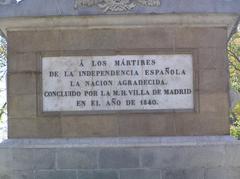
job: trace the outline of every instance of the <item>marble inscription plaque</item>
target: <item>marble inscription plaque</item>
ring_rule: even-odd
[[[178,54],[174,55],[127,55],[105,56],[90,56],[56,57],[42,57],[42,94],[43,112],[49,112],[60,111],[64,112],[77,111],[87,112],[114,111],[137,111],[160,110],[182,110],[194,108],[193,95],[193,68],[192,55],[188,54]]]

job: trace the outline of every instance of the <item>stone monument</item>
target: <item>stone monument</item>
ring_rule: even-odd
[[[240,179],[240,156],[236,153],[240,148],[239,142],[229,137],[229,122],[228,118],[229,104],[228,63],[225,52],[227,40],[240,14],[240,2],[232,0],[206,0],[202,1],[192,0],[62,0],[55,1],[43,0],[24,0],[18,3],[4,0],[0,2],[0,27],[8,42],[8,133],[9,139],[0,144],[0,178],[73,179],[148,179],[169,179],[173,178],[190,179]]]

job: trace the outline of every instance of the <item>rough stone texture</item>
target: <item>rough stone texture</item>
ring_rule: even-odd
[[[27,138],[29,136],[34,137],[38,137],[39,135],[37,131],[37,123],[35,119],[34,118],[18,119],[9,118],[8,121],[8,137],[11,138]]]
[[[32,171],[16,171],[12,172],[6,172],[0,173],[0,179],[33,179],[34,177],[34,172]]]
[[[8,55],[8,67],[9,65],[8,71],[10,74],[13,73],[21,73],[26,72],[28,73],[33,72],[31,73],[37,72],[37,55],[34,53],[19,53],[17,54],[11,53],[9,54]]]
[[[194,168],[194,169],[178,170],[169,170],[171,169],[164,171],[163,170],[163,174],[162,179],[204,179],[204,169],[202,168]]]
[[[65,137],[74,137],[78,136],[85,137],[101,137],[114,136],[118,136],[118,122],[116,118],[116,116],[110,115],[105,115],[104,118],[99,118],[98,114],[94,116],[87,115],[87,116],[70,117],[66,116],[61,117],[62,132],[62,136]]]
[[[126,114],[124,115],[119,117],[119,132],[121,136],[144,136],[147,132],[149,136],[153,136],[170,135],[168,136],[174,135],[175,131],[175,129],[173,115],[168,115],[150,114],[146,115],[138,114]]]
[[[228,137],[177,137],[155,138],[148,137],[144,138],[101,138],[69,139],[55,139],[49,140],[37,139],[31,140],[27,139],[23,140],[7,140],[0,144],[0,179],[96,179],[239,179],[240,175],[240,162],[239,164],[240,157],[238,153],[240,146],[240,142]]]
[[[211,168],[206,170],[206,177],[204,178],[209,179],[238,179],[240,176],[240,168]]]
[[[62,149],[58,151],[57,152],[57,167],[60,169],[89,169],[96,168],[97,166],[97,152],[96,150],[88,149],[81,150],[77,149]]]
[[[228,74],[226,58],[224,52],[225,44],[227,40],[227,29],[224,27],[172,27],[137,27],[135,28],[131,27],[111,28],[90,28],[80,29],[30,30],[8,31],[9,69],[8,80],[9,94],[8,98],[9,126],[9,138],[38,138],[79,137],[97,137],[142,136],[211,135],[223,135],[229,133],[228,110],[229,103],[228,96]],[[158,113],[124,114],[119,113],[95,115],[64,114],[59,113],[49,114],[42,114],[41,103],[41,56],[88,55],[124,54],[157,53],[171,54],[182,53],[193,53],[195,78],[195,112]],[[28,85],[29,81],[34,85]],[[25,129],[25,125],[30,127]],[[19,86],[18,90],[15,86]]]
[[[81,179],[119,179],[119,177],[118,172],[109,170],[94,170],[92,171],[79,171],[78,173],[78,177]]]
[[[160,179],[161,175],[161,172],[159,170],[145,169],[134,169],[130,170],[122,170],[120,173],[120,178],[123,179]]]
[[[11,118],[31,118],[36,117],[37,113],[37,96],[35,95],[16,95],[12,96],[8,96],[8,109],[9,109],[8,113],[8,117]]]
[[[33,73],[28,73],[24,72],[26,73],[17,73],[9,74],[8,77],[8,88],[9,86],[8,95],[10,96],[19,95],[23,95],[36,94],[36,75]]]
[[[139,153],[137,149],[133,149],[117,148],[116,149],[112,148],[106,148],[108,149],[103,149],[100,151],[99,158],[99,167],[102,168],[108,168],[110,169],[115,168],[137,168],[140,166],[139,159]]]
[[[36,179],[51,179],[49,178],[54,179],[77,179],[77,175],[76,171],[38,171],[36,174]]]

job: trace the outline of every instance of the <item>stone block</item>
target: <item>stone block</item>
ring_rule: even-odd
[[[37,31],[9,31],[8,34],[8,49],[10,53],[28,52],[32,52],[47,51],[61,50],[60,47],[62,43],[65,43],[61,38],[59,30],[41,30]],[[72,42],[69,38],[69,42]]]
[[[92,171],[78,171],[78,178],[81,179],[119,179],[118,172],[109,170],[100,170],[94,171],[94,170]]]
[[[194,147],[187,147],[187,150],[185,150],[185,159],[187,163],[185,165],[186,168],[203,168],[203,167],[207,168],[220,166],[224,166],[224,162],[225,160],[224,156],[225,152],[224,146],[213,145],[209,146],[204,146],[198,145]]]
[[[9,96],[8,99],[8,116],[11,118],[31,118],[36,117],[37,109],[37,104],[36,95],[17,95],[13,96]]]
[[[62,136],[65,137],[99,137],[114,136],[118,136],[118,123],[116,117],[117,116],[110,115],[96,116],[92,115],[89,115],[85,116],[71,117],[63,116],[61,117],[62,131]]]
[[[229,135],[230,133],[230,122],[228,116],[226,115],[226,111],[223,110],[222,112],[214,113],[204,113],[199,116],[199,120],[201,124],[202,128],[206,127],[205,128],[206,135]]]
[[[156,48],[169,48],[173,49],[174,41],[174,28],[140,28],[132,29],[134,28],[120,29],[108,29],[92,29],[70,30],[50,30],[28,31],[8,32],[9,46],[9,52],[25,52],[52,51],[63,50],[67,51],[72,50],[97,50],[104,49],[111,50],[130,49],[135,49],[139,48],[143,49]]]
[[[172,169],[199,168],[206,167],[223,166],[224,164],[224,152],[225,152],[223,147],[214,146],[208,147],[201,146],[191,147],[185,146],[181,146],[177,148],[169,147],[165,147],[156,149],[152,148],[145,149],[141,151],[141,154],[143,167],[151,168],[168,169]]]
[[[90,30],[78,30],[64,31],[65,30],[61,31],[60,32],[61,41],[59,43],[60,49],[63,50],[86,50],[90,49],[91,38],[95,38],[91,36],[89,31],[92,31]],[[54,45],[54,42],[53,43]]]
[[[36,121],[34,118],[26,119],[14,119],[10,118],[8,122],[8,137],[11,138],[37,138],[38,136],[37,122]]]
[[[180,168],[185,167],[186,163],[185,157],[185,148],[183,147],[173,148],[175,147],[164,147],[160,148],[150,148],[142,149],[140,152],[142,167],[144,168],[161,169],[176,168]]]
[[[225,161],[226,159],[226,165],[232,167],[239,167],[240,169],[240,152],[239,154],[240,149],[240,145],[227,145],[226,148],[226,156]]]
[[[116,29],[109,29],[105,28],[107,29],[90,29],[92,30],[81,31],[82,37],[87,38],[86,40],[88,41],[87,44],[89,44],[89,49],[95,50],[96,48],[97,50],[104,49],[102,50],[111,49],[117,49],[117,42]],[[76,36],[78,37],[80,35],[76,35],[80,32],[76,32],[75,35]],[[82,41],[81,46],[85,46],[84,41],[83,43]],[[76,47],[73,46],[71,47],[76,49]],[[67,48],[68,48],[65,44],[63,45]],[[75,40],[76,42],[77,44],[77,40]],[[86,47],[83,48],[86,49]]]
[[[3,171],[7,171],[11,169],[12,167],[12,150],[6,148],[4,149],[0,149],[0,174],[3,173],[5,172]]]
[[[200,113],[193,115],[184,114],[180,114],[175,118],[176,120],[176,131],[177,135],[191,135],[195,136],[198,135],[203,136],[210,135],[221,135],[226,134],[224,135],[229,135],[229,122],[228,117],[227,119],[224,111],[224,113],[220,112],[202,112],[204,113]]]
[[[162,172],[163,174],[162,179],[205,179],[204,176],[204,169],[202,168],[197,168],[193,169],[179,170],[172,170],[170,169],[163,172]]]
[[[200,125],[199,126],[200,122],[198,119],[198,117],[199,113],[193,112],[191,113],[182,113],[174,114],[175,123],[176,129],[176,135],[184,135],[182,136],[189,135],[201,135],[201,130],[202,132],[202,136],[205,128],[202,129]]]
[[[38,179],[77,179],[77,171],[73,171],[65,170],[57,171],[48,170],[44,171],[37,171],[36,174],[35,178]]]
[[[12,165],[13,170],[23,171],[26,170],[33,170],[35,162],[34,163],[33,149],[16,148],[15,148],[13,149],[12,150],[12,156],[13,160]]]
[[[37,170],[49,169],[53,169],[57,168],[55,166],[55,156],[56,152],[55,149],[45,148],[46,149],[40,148],[42,149],[33,149],[33,153],[34,169]]]
[[[102,168],[118,169],[125,168],[138,168],[139,166],[139,153],[138,149],[131,148],[125,149],[127,148],[107,148],[100,150],[99,159],[99,167]]]
[[[28,31],[8,32],[9,38],[9,47],[10,51],[17,52],[28,52],[49,51],[65,50],[67,51],[72,50],[76,50],[103,49],[111,49],[116,48],[116,41],[113,41],[116,37],[114,29],[83,29],[79,30],[50,30]]]
[[[175,129],[174,124],[173,115],[169,114],[161,114],[157,113],[159,114],[128,114],[120,115],[118,116],[119,120],[119,130],[120,136],[154,136],[169,135],[167,136],[175,135]]]
[[[227,70],[228,66],[228,61],[226,55],[226,49],[224,48],[200,48],[199,51],[199,69],[214,69],[223,70]]]
[[[209,112],[213,112],[220,113],[226,117],[226,118],[228,117],[229,103],[229,95],[226,91],[225,93],[218,93],[200,94],[199,97],[200,109],[199,109],[201,113]]]
[[[57,167],[60,169],[90,169],[97,168],[97,151],[93,149],[61,149],[57,151]]]
[[[239,179],[240,177],[240,168],[224,168],[220,167],[218,168],[214,168],[206,169],[206,172],[205,179]]]
[[[160,170],[156,170],[142,169],[131,169],[129,170],[121,170],[120,173],[120,179],[160,179],[161,175],[159,174],[161,173]]]
[[[228,76],[228,71],[226,70],[204,69],[206,70],[200,70],[199,74],[199,93],[209,93],[224,92],[228,92],[229,87]]]
[[[0,174],[0,179],[34,179],[34,175],[32,171],[16,171],[12,172],[11,171],[4,173],[5,172],[1,173]]]
[[[160,48],[167,49],[173,49],[174,47],[174,28],[150,28],[144,27],[146,28],[134,28],[136,29],[131,28],[125,29],[121,29],[117,30],[117,49],[155,49]]]
[[[37,121],[37,129],[38,137],[41,138],[58,138],[62,136],[62,129],[61,122],[60,118],[56,117],[51,117],[53,118],[47,117],[38,117]]]
[[[177,28],[176,31],[176,36],[175,40],[176,48],[203,48],[210,47],[214,48],[219,47],[224,47],[226,46],[227,38],[227,29],[225,28],[205,27],[184,27],[180,28]]]
[[[9,173],[0,173],[0,179],[11,179],[11,177]]]
[[[12,53],[8,54],[8,72],[11,73],[28,72],[36,72],[37,70],[37,55],[34,53],[28,52],[30,53]]]
[[[30,73],[26,72],[24,73],[13,73],[8,74],[8,95],[28,95],[34,95],[36,92],[36,86],[37,88],[36,81],[36,77],[35,73]]]

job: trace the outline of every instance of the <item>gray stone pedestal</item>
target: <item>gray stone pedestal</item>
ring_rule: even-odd
[[[224,137],[179,137],[121,138],[107,138],[63,139],[53,139],[47,140],[37,139],[33,140],[25,139],[18,140],[12,139],[4,141],[0,146],[0,178],[3,179],[240,179],[240,142],[230,137],[226,136]]]

